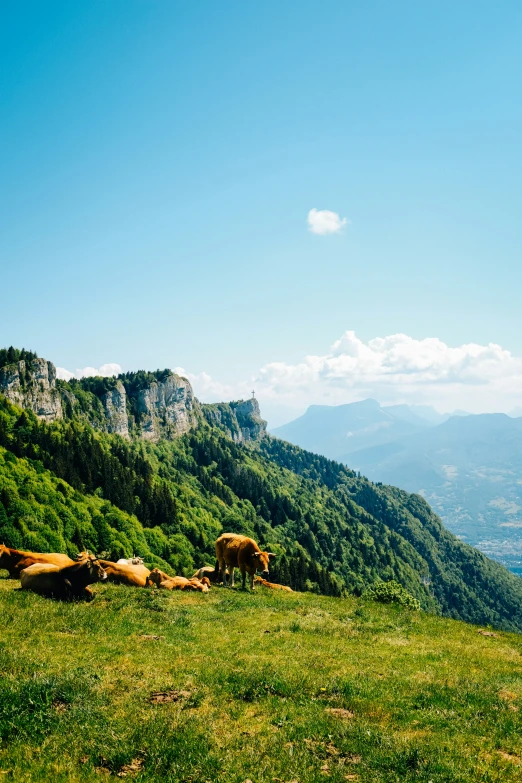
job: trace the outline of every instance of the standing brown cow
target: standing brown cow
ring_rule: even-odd
[[[257,571],[261,571],[265,580],[269,575],[269,560],[277,556],[272,552],[262,552],[254,540],[245,536],[231,533],[224,533],[216,540],[216,555],[224,586],[227,586],[226,575],[226,569],[228,565],[230,578],[230,586],[234,587],[234,569],[239,567],[242,577],[242,588],[246,588],[246,573],[250,575],[251,589],[254,590],[254,579]]]

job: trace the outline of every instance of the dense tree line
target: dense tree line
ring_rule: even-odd
[[[284,555],[270,566],[271,572],[270,577],[271,581],[289,586],[293,589],[299,591],[310,591],[337,597],[341,596],[343,592],[342,582],[333,574],[322,567],[314,560],[306,557],[303,552],[299,552],[297,556],[293,557]]]
[[[116,506],[130,514],[134,513],[145,527],[153,527],[162,524],[177,533],[177,518],[176,501],[167,483],[155,475],[150,463],[139,448],[132,449],[120,438],[109,439],[101,437],[87,424],[75,421],[46,424],[38,421],[31,411],[22,411],[14,415],[14,408],[7,403],[0,400],[0,444],[18,456],[40,461],[43,465],[76,489],[89,494],[97,492]]]
[[[0,348],[0,368],[9,365],[17,363],[21,361],[26,361],[30,362],[38,357],[36,353],[32,351],[24,349],[18,349],[11,346],[8,348]]]

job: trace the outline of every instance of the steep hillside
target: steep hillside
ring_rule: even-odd
[[[157,418],[166,435],[150,438],[138,419],[125,437],[90,425],[100,399],[119,383],[129,389],[128,399],[138,399],[137,394],[170,382],[171,373],[135,373],[115,379],[88,379],[72,388],[79,406],[52,422],[40,419],[30,410],[22,410],[3,398],[0,402],[0,444],[6,451],[1,470],[18,489],[0,493],[3,520],[0,535],[9,543],[30,547],[38,535],[43,548],[90,549],[128,556],[139,549],[152,562],[157,557],[174,569],[186,573],[205,562],[214,563],[214,540],[224,529],[251,535],[280,555],[274,568],[274,577],[296,588],[338,595],[344,590],[359,594],[378,579],[397,579],[427,608],[469,621],[490,623],[502,628],[522,629],[522,581],[449,534],[421,497],[374,484],[341,465],[266,435],[256,400],[206,406],[194,400],[191,389],[185,389],[184,399],[193,398],[191,429],[180,436],[164,422],[164,408],[158,407]],[[89,525],[70,525],[56,495],[58,477],[76,500],[91,509]],[[130,519],[141,540],[121,538]],[[45,506],[54,508],[53,526],[45,520]],[[26,489],[39,483],[46,483],[38,493]],[[108,517],[121,512],[118,525]],[[24,470],[32,474],[26,488]],[[48,492],[49,504],[42,500]]]
[[[360,403],[338,406],[311,406],[304,416],[272,432],[276,435],[295,444],[343,463],[374,481],[398,486],[410,492],[422,494],[454,534],[517,573],[522,575],[522,420],[501,414],[470,415],[462,411],[443,416],[432,409],[421,406],[400,405],[381,407],[375,401],[366,400]]]
[[[149,545],[157,549],[153,531],[142,526],[137,519],[96,495],[84,495],[42,467],[41,463],[15,457],[13,453],[0,446],[0,540],[13,547],[35,551],[50,551],[63,552],[74,558],[79,550],[104,551],[113,553],[140,552],[147,561],[161,567],[167,567],[166,561],[156,555]],[[174,567],[183,568],[185,564],[181,555],[177,563],[171,562]],[[184,541],[179,537],[176,542],[182,554]]]

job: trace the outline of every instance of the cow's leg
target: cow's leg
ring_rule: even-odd
[[[255,572],[253,573],[251,573],[250,576],[251,590],[254,591],[254,586]]]
[[[230,586],[233,587],[235,586],[234,581],[234,574],[235,570],[234,566],[229,565],[229,572]]]
[[[245,590],[246,588],[246,570],[242,570],[241,572],[242,580],[242,589]]]
[[[219,569],[223,586],[225,587],[227,586],[226,573],[226,565],[225,561],[221,561],[219,564]]]
[[[82,592],[82,595],[84,599],[88,601],[92,601],[94,598],[94,593],[91,588],[87,587],[85,587]]]

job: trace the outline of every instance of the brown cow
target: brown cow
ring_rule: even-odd
[[[81,597],[91,601],[94,595],[88,585],[107,580],[107,575],[98,561],[87,559],[78,562],[61,568],[55,565],[42,563],[36,563],[22,570],[20,575],[22,589],[30,590],[41,595],[62,599],[79,598]]]
[[[192,579],[196,579],[200,581],[207,577],[210,583],[217,583],[221,581],[221,573],[217,562],[215,567],[205,566],[201,568],[193,575]]]
[[[242,588],[246,588],[246,573],[250,575],[251,589],[254,590],[254,578],[257,570],[262,571],[263,579],[269,576],[269,560],[277,556],[272,552],[262,552],[254,540],[245,536],[231,533],[224,533],[216,540],[216,555],[224,586],[226,586],[226,566],[229,566],[230,580],[230,586],[234,587],[234,569],[239,567],[242,577]]]
[[[12,578],[17,578],[22,570],[36,563],[52,564],[61,567],[70,566],[75,562],[65,554],[57,553],[38,553],[18,550],[6,547],[3,543],[0,547],[0,569],[6,569]]]
[[[134,555],[132,558],[121,558],[115,563],[119,565],[121,564],[126,565],[143,565],[144,563],[143,558]]]
[[[171,577],[160,570],[160,569],[156,568],[152,570],[147,578],[147,585],[156,584],[158,588],[172,590],[198,590],[206,593],[209,589],[209,585],[206,583],[193,578],[189,580],[184,577],[178,576]]]
[[[145,587],[147,579],[150,573],[149,569],[142,565],[123,565],[117,564],[111,561],[103,560],[99,560],[107,575],[108,581],[118,584],[123,584],[133,586]]]
[[[293,592],[292,588],[288,586],[283,585],[275,583],[272,583],[260,577],[256,576],[254,580],[255,584],[259,584],[269,588],[282,590],[284,591]]]

